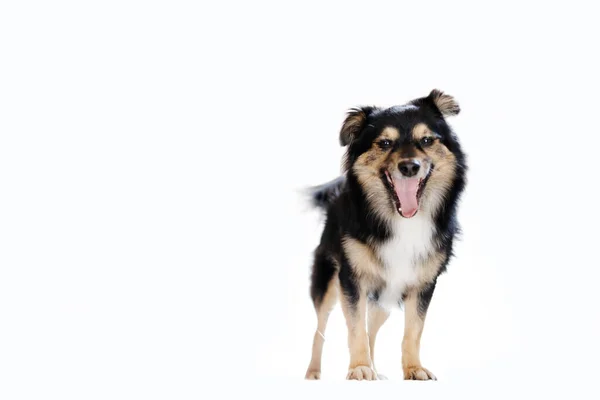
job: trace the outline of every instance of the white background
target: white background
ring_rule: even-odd
[[[430,395],[463,396],[473,388],[497,395],[523,384],[533,393],[562,389],[589,394],[599,369],[598,223],[599,78],[597,13],[584,2],[419,3],[413,2],[296,2],[222,2],[218,5],[194,2],[156,1],[51,2],[5,1],[0,6],[0,388],[3,398],[203,398],[229,395],[275,397]],[[344,319],[338,307],[329,322],[321,383],[303,382],[316,320],[308,294],[309,264],[322,227],[318,213],[307,209],[299,190],[338,176],[341,153],[337,134],[347,108],[361,104],[394,105],[425,95],[437,87],[456,97],[464,111],[451,121],[469,156],[469,184],[459,212],[464,232],[448,274],[440,278],[422,340],[422,360],[441,380],[436,384],[402,382],[400,360],[403,314],[398,310],[381,330],[376,350],[378,368],[392,380],[374,383],[343,382],[348,360]]]

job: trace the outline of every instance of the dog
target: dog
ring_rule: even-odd
[[[405,313],[405,325],[402,346],[402,365],[404,380],[436,380],[434,374],[422,366],[419,353],[421,336],[426,315],[439,275],[445,272],[452,255],[453,243],[459,231],[456,214],[459,200],[466,184],[466,158],[458,139],[445,119],[460,113],[460,106],[453,97],[435,88],[427,96],[413,100],[403,105],[386,108],[367,106],[351,109],[342,125],[339,136],[340,144],[346,146],[341,177],[311,189],[312,204],[324,211],[326,216],[320,243],[314,252],[310,290],[318,321],[313,341],[311,360],[305,375],[305,379],[320,379],[322,353],[328,317],[339,297],[347,325],[350,362],[347,380],[376,380],[385,378],[376,372],[374,361],[374,346],[377,333],[389,316],[392,307],[403,306]]]

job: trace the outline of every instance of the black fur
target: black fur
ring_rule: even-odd
[[[311,297],[314,303],[317,307],[321,304],[324,295],[330,282],[337,270],[337,269],[333,261],[325,252],[317,251],[315,255],[314,266],[311,278],[312,283],[311,288]]]
[[[418,305],[418,311],[422,318],[426,314],[433,295],[434,290],[436,285],[436,280],[428,285],[419,292]]]
[[[355,306],[359,299],[359,294],[358,285],[357,281],[353,278],[352,270],[346,257],[343,254],[341,257],[341,267],[339,275],[340,284],[341,290],[343,294],[346,298],[350,306],[353,307]]]
[[[341,176],[331,181],[321,185],[313,187],[308,190],[310,196],[311,204],[315,207],[320,208],[326,211],[330,204],[332,204],[339,195],[344,185],[345,180],[345,176]]]

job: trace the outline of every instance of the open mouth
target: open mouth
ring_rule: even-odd
[[[426,183],[430,174],[428,174],[423,178],[406,178],[396,179],[392,178],[389,172],[385,169],[384,173],[386,178],[384,181],[390,192],[391,196],[394,200],[396,208],[401,216],[407,218],[411,218],[417,214],[419,207],[419,203]]]

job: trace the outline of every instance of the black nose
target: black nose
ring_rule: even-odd
[[[403,161],[398,164],[398,167],[403,176],[410,177],[414,176],[419,172],[420,166],[420,162],[417,160],[411,160],[407,161]]]

